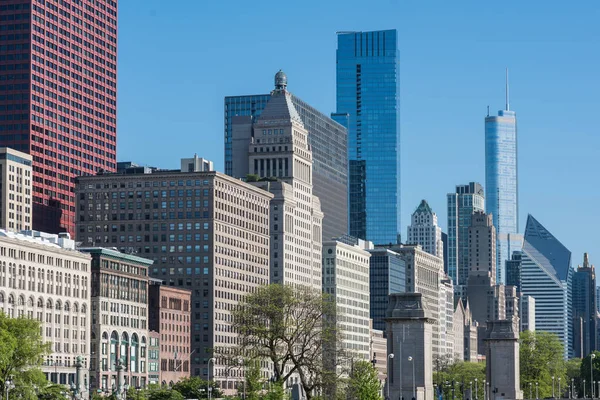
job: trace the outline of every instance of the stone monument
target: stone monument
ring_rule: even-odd
[[[486,356],[486,379],[490,384],[489,400],[505,399],[508,400],[519,400],[523,399],[523,394],[520,388],[519,347],[519,343],[518,330],[515,329],[515,324],[513,320],[498,320],[487,322],[487,337],[485,341],[487,345]]]
[[[434,400],[434,394],[432,376],[432,328],[434,321],[432,314],[423,300],[421,293],[389,294],[389,301],[385,319],[386,323],[388,356],[388,382],[386,398],[402,400]]]

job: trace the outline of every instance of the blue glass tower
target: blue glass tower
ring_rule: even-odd
[[[377,244],[398,243],[400,228],[400,157],[399,100],[399,54],[396,29],[370,32],[338,32],[338,38],[336,75],[337,95],[337,113],[348,114],[349,194],[349,213],[350,235],[369,240]]]
[[[506,108],[498,112],[498,116],[486,116],[485,121],[485,188],[486,212],[492,213],[494,226],[497,230],[497,279],[499,283],[505,283],[505,261],[509,260],[513,251],[520,251],[522,246],[522,235],[518,235],[518,191],[517,146],[517,125],[515,112],[509,109],[508,92],[508,81],[507,79],[506,92]]]

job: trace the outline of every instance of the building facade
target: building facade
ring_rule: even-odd
[[[378,379],[382,388],[384,387],[387,374],[387,340],[384,331],[373,329],[371,325],[370,333],[371,361],[378,373]]]
[[[370,260],[369,276],[370,290],[370,316],[373,322],[373,329],[381,331],[385,333],[385,328],[386,324],[384,320],[386,311],[388,306],[388,295],[394,293],[402,293],[406,292],[406,264],[403,258],[397,253],[389,249],[383,248],[377,248],[369,250],[371,255]]]
[[[313,192],[321,201],[322,210],[324,214],[323,225],[323,239],[328,240],[348,234],[348,185],[347,132],[346,127],[320,112],[301,99],[290,93],[291,102],[300,117],[305,128],[308,132],[308,142],[312,152],[313,170]],[[237,160],[247,160],[249,145],[246,137],[240,137],[233,132],[233,117],[251,117],[251,121],[258,120],[270,99],[272,94],[262,94],[258,95],[238,96],[225,96],[225,174],[244,179],[248,165],[242,165],[242,170],[234,169],[234,165]]]
[[[440,345],[442,354],[443,354],[450,359],[453,359],[455,353],[454,346],[455,342],[454,335],[454,325],[453,321],[455,309],[454,306],[454,291],[452,282],[453,281],[446,276],[441,276],[439,299],[440,321]]]
[[[455,286],[466,286],[470,267],[468,259],[469,244],[468,239],[468,231],[471,225],[471,221],[472,215],[476,212],[483,212],[485,205],[485,199],[483,187],[478,183],[472,182],[466,185],[457,185],[455,192],[447,194],[448,242],[448,274],[452,279]]]
[[[455,307],[453,315],[453,322],[452,326],[454,335],[454,342],[453,349],[454,351],[452,360],[457,361],[464,361],[465,351],[465,309],[462,301],[457,301]]]
[[[110,393],[126,384],[132,387],[146,387],[147,383],[148,310],[148,270],[153,261],[106,248],[91,247],[79,249],[92,256],[91,300],[92,305],[91,326],[91,351],[94,356],[91,360],[90,371],[90,388]],[[121,367],[123,371],[123,381],[119,382],[118,372]]]
[[[528,296],[521,294],[519,297],[519,310],[520,332],[529,331],[533,332],[536,330],[535,319],[535,300],[532,296]]]
[[[400,227],[400,81],[398,41],[396,30],[367,32],[338,32],[338,42],[336,56],[336,92],[337,114],[348,114],[349,198],[350,235],[371,241],[377,244],[399,243]]]
[[[75,242],[69,239],[67,235],[55,235],[32,231],[21,234],[0,230],[0,310],[11,318],[24,317],[38,320],[41,324],[42,338],[51,345],[51,352],[43,361],[42,370],[50,382],[58,384],[67,384],[74,383],[76,373],[75,362],[78,355],[84,359],[80,386],[86,389],[89,381],[90,299],[90,259],[89,255],[75,251]],[[86,390],[84,398],[89,397]]]
[[[9,148],[0,148],[0,229],[16,232],[27,230],[31,230],[32,224],[32,159],[31,155]]]
[[[95,2],[83,2],[75,0],[64,0],[57,3],[28,0],[9,0],[2,2],[0,9],[0,30],[2,34],[2,44],[6,46],[0,61],[0,146],[13,148],[32,156],[32,198],[33,228],[42,231],[56,233],[67,231],[73,235],[75,231],[75,176],[94,174],[100,170],[111,171],[116,170],[117,12],[117,1]]]
[[[423,250],[433,255],[443,259],[444,251],[441,228],[437,225],[437,216],[428,204],[426,200],[422,200],[420,204],[411,217],[411,224],[407,228],[407,238],[406,242],[410,244],[418,244],[422,246]]]
[[[584,253],[584,258],[583,265],[578,266],[573,276],[572,303],[573,310],[574,342],[574,357],[583,358],[592,352],[598,350],[597,337],[598,336],[595,292],[596,290],[595,267],[589,263],[588,253]]]
[[[506,279],[504,268],[506,260],[510,259],[513,251],[520,251],[522,244],[522,236],[518,234],[519,225],[518,214],[518,179],[517,146],[517,128],[516,113],[509,108],[508,91],[508,75],[507,78],[506,103],[505,109],[498,112],[498,116],[492,116],[488,115],[485,119],[485,178],[486,200],[486,212],[493,214],[493,221],[497,231],[497,277],[500,283],[505,283]]]
[[[571,266],[571,252],[540,223],[533,216],[529,215],[527,221],[522,256],[521,275],[523,295],[533,297],[535,301],[535,329],[556,334],[563,345],[565,359],[573,357],[572,295],[574,271]]]
[[[443,260],[424,251],[420,245],[393,245],[389,249],[399,254],[404,261],[406,266],[406,277],[405,288],[407,293],[422,293],[422,298],[435,321],[432,328],[432,351],[434,357],[442,357],[446,352],[446,343],[440,339],[441,326],[446,324],[446,318],[445,313],[440,311],[440,287],[443,276]]]
[[[162,285],[162,280],[151,278],[149,282],[149,299],[148,310],[150,331],[159,333],[159,341],[160,368],[158,382],[163,385],[172,385],[180,380],[190,376],[191,336],[191,290]]]
[[[231,308],[245,295],[261,285],[268,284],[270,251],[269,208],[273,195],[232,177],[216,172],[198,172],[164,171],[147,169],[144,173],[103,174],[78,178],[76,194],[78,201],[78,238],[86,245],[113,247],[135,252],[154,261],[149,274],[168,285],[192,290],[192,316],[191,375],[208,378],[208,363],[215,348],[232,346],[237,334],[231,330]],[[228,369],[222,359],[217,359],[210,374],[225,388],[233,389],[241,371]]]
[[[369,300],[369,262],[370,254],[367,250],[373,244],[359,240],[353,243],[348,240],[340,240],[323,242],[323,292],[330,295],[336,306],[335,320],[340,332],[345,351],[354,357],[370,361],[371,353],[371,326]]]

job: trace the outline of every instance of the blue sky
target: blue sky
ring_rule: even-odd
[[[272,89],[274,73],[281,68],[288,74],[289,90],[325,113],[335,111],[335,69],[336,31],[398,29],[401,59],[402,233],[404,238],[410,214],[424,197],[437,213],[442,227],[446,227],[446,193],[454,191],[454,185],[476,180],[484,184],[484,119],[488,104],[492,113],[504,107],[504,68],[510,68],[511,108],[517,112],[519,143],[520,223],[522,231],[530,212],[573,252],[573,264],[581,263],[584,250],[590,253],[591,262],[600,265],[600,133],[597,120],[600,108],[600,3],[595,0],[572,2],[547,1],[461,2],[404,0],[370,1],[283,1],[121,0],[119,7],[118,159],[169,168],[178,168],[179,159],[196,154],[214,160],[218,171],[223,167],[223,97],[229,95],[265,93]]]

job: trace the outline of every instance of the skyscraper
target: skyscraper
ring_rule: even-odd
[[[410,244],[420,244],[426,252],[443,259],[443,253],[444,253],[441,228],[437,225],[437,216],[430,207],[426,200],[423,199],[411,217],[411,224],[407,228],[407,238],[406,242]]]
[[[253,175],[255,182],[247,181],[251,184],[273,194],[274,198],[270,201],[271,219],[270,223],[271,245],[271,283],[289,284],[309,286],[322,291],[322,225],[323,215],[318,197],[313,194],[313,158],[311,148],[308,142],[308,134],[287,90],[287,76],[280,70],[275,77],[275,88],[261,115],[255,122],[248,116],[232,117],[232,134],[234,138],[232,170],[236,176],[244,176]],[[246,151],[241,151],[245,143]]]
[[[498,116],[492,116],[488,115],[485,119],[485,164],[486,212],[492,213],[494,224],[497,230],[497,277],[499,282],[505,283],[505,261],[509,259],[513,251],[520,250],[522,243],[522,236],[518,234],[518,180],[517,157],[517,125],[515,112],[510,110],[508,86],[508,73],[507,71],[506,92],[506,104],[505,109],[498,112]]]
[[[327,240],[344,235],[348,233],[348,187],[347,130],[344,126],[335,121],[344,119],[340,115],[335,119],[330,118],[299,98],[290,93],[292,103],[308,132],[308,139],[313,155],[313,192],[320,200],[324,215],[323,224],[323,239]],[[259,118],[271,97],[271,93],[255,95],[225,97],[225,173],[239,178],[246,178],[233,168],[234,160],[240,157],[247,159],[248,144],[245,138],[239,143],[240,138],[235,136],[232,130],[233,126],[232,121],[235,116],[251,116],[254,122]]]
[[[367,251],[371,252],[369,273],[370,291],[370,317],[373,321],[373,328],[385,332],[386,324],[384,320],[388,304],[389,294],[406,292],[406,262],[397,252],[384,248],[377,248]]]
[[[0,148],[0,229],[16,232],[24,230],[31,230],[32,224],[31,216],[32,180],[32,159],[30,155],[15,150],[10,148]]]
[[[447,210],[448,222],[448,275],[452,278],[455,285],[465,286],[467,283],[469,268],[468,256],[469,246],[468,233],[471,223],[472,215],[476,212],[484,212],[484,189],[479,183],[471,182],[466,185],[457,185],[454,193],[449,193],[447,196],[448,212]]]
[[[596,299],[595,294],[596,288],[595,269],[593,265],[590,265],[587,252],[585,252],[583,266],[578,266],[574,274],[573,279],[572,301],[573,305],[574,349],[574,356],[580,358],[586,357],[590,352],[598,350],[597,339]]]
[[[396,29],[370,32],[338,32],[338,38],[336,75],[337,95],[337,113],[349,114],[349,128],[348,132],[350,235],[372,241],[377,244],[399,243],[400,223],[400,139],[399,54]]]
[[[540,223],[533,216],[529,215],[527,221],[521,259],[521,290],[524,295],[532,296],[535,300],[535,329],[556,334],[563,345],[565,358],[571,358],[573,354],[572,300],[573,278],[574,272],[571,266],[571,252]]]
[[[95,174],[100,170],[115,171],[116,164],[117,0],[109,0],[100,2],[71,0],[56,2],[25,0],[5,0],[0,7],[0,26],[2,49],[0,59],[0,144],[30,154],[33,159],[33,229],[49,232],[75,231],[75,176]]]

